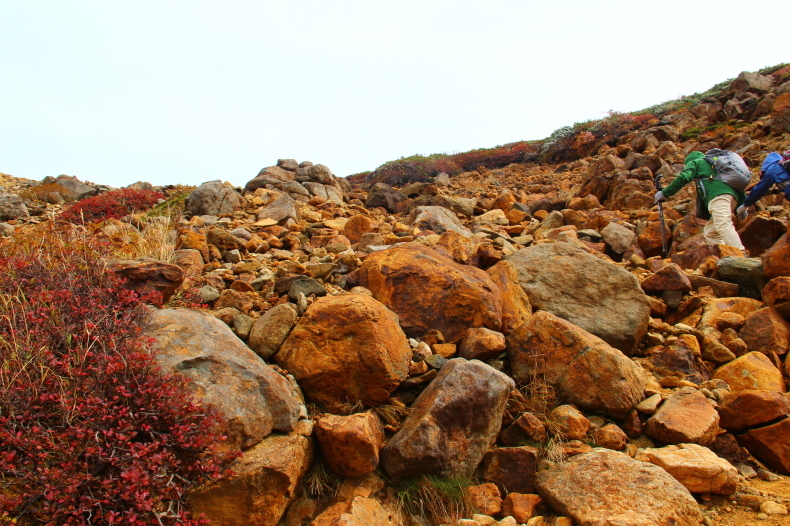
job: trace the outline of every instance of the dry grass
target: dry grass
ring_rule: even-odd
[[[147,218],[142,214],[136,214],[133,218],[134,223],[117,221],[111,221],[99,231],[113,243],[113,255],[121,259],[151,258],[161,261],[168,262],[172,261],[176,244],[176,232],[171,227],[171,223],[168,217],[162,216]]]
[[[454,524],[460,519],[471,516],[474,511],[468,500],[467,490],[471,483],[469,479],[459,477],[449,478],[427,475],[415,480],[406,482],[398,493],[398,504],[402,511],[410,515],[426,520],[433,526],[437,526],[441,524]]]

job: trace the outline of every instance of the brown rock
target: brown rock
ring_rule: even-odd
[[[499,288],[502,294],[502,326],[501,331],[506,335],[511,333],[532,315],[532,307],[529,302],[529,298],[519,284],[516,268],[509,261],[505,260],[497,263],[486,271],[492,280]]]
[[[205,262],[201,253],[199,250],[191,249],[179,249],[174,252],[173,257],[173,263],[183,271],[185,277],[192,277],[200,275]]]
[[[233,475],[207,487],[199,488],[191,493],[189,499],[192,511],[198,517],[202,512],[213,526],[238,526],[246,524],[254,524],[264,526],[275,526],[296,494],[299,483],[307,470],[313,458],[312,444],[308,438],[294,434],[268,437],[246,452],[232,467]]]
[[[613,264],[602,260],[566,243],[549,243],[536,245],[517,251],[508,260],[516,267],[522,289],[526,292],[533,308],[549,312],[566,320],[599,337],[612,346],[626,353],[631,353],[647,330],[650,308],[645,296],[633,274]]]
[[[766,356],[759,352],[750,352],[718,368],[714,373],[713,377],[724,381],[729,385],[732,392],[747,390],[764,390],[784,392],[784,385],[782,374]]]
[[[448,343],[442,343],[440,344],[438,343],[431,346],[434,354],[441,356],[443,358],[448,359],[452,357],[456,354],[457,348],[456,344]]]
[[[714,452],[707,448],[696,444],[681,444],[668,446],[661,448],[645,448],[635,459],[648,462],[660,466],[681,483],[690,491],[694,493],[711,493],[729,495],[735,492],[738,480],[738,470],[724,459],[717,456]]]
[[[554,434],[570,440],[584,440],[591,426],[589,420],[577,409],[571,405],[561,405],[550,411],[546,423],[550,431]]]
[[[280,304],[270,309],[262,316],[255,321],[250,332],[249,339],[249,345],[252,350],[261,357],[268,360],[272,355],[276,353],[293,327],[297,317],[296,312],[289,304]]]
[[[396,480],[420,474],[431,473],[443,476],[470,475],[477,466],[485,453],[494,442],[501,427],[503,411],[509,394],[515,386],[511,378],[481,362],[457,358],[449,361],[442,367],[440,373],[417,398],[410,413],[400,429],[382,451],[382,464],[391,477]]]
[[[184,280],[184,271],[178,266],[148,258],[126,260],[113,260],[107,263],[107,268],[116,275],[126,280],[124,288],[135,291],[141,296],[155,292],[161,294],[162,302],[166,303]]]
[[[628,440],[627,436],[620,427],[614,424],[607,424],[602,427],[596,429],[590,433],[590,435],[596,447],[601,447],[620,451],[624,450],[627,444]]]
[[[749,450],[751,454],[764,463],[770,468],[786,475],[790,475],[790,419],[786,418],[774,424],[751,430],[742,435],[738,436],[738,442]]]
[[[520,447],[509,447],[493,449],[487,452],[478,470],[478,476],[487,482],[494,483],[504,492],[534,493],[535,485],[535,478],[538,460],[538,449],[530,446],[522,446]]]
[[[537,515],[537,508],[542,504],[542,499],[537,494],[526,494],[510,492],[502,503],[502,516],[512,516],[518,524],[527,523],[533,517]]]
[[[525,412],[515,419],[512,424],[503,430],[500,438],[505,445],[513,446],[518,445],[525,441],[531,441],[541,443],[545,442],[546,438],[546,428],[539,418],[529,412]]]
[[[555,388],[561,398],[587,411],[600,412],[619,418],[624,417],[642,398],[647,379],[641,367],[602,340],[566,321],[544,311],[538,311],[508,339],[508,348],[514,379],[519,382],[531,381],[533,375],[538,375]]]
[[[781,418],[790,414],[790,401],[781,393],[774,391],[752,390],[744,390],[729,394],[720,400],[718,409],[721,419],[720,426],[729,431],[740,432],[748,428],[761,425]]]
[[[385,510],[381,503],[374,498],[356,496],[348,501],[343,501],[330,506],[310,523],[311,526],[366,526],[370,525],[383,526],[393,526],[389,513]]]
[[[692,285],[685,273],[681,270],[679,266],[673,263],[671,263],[644,280],[640,285],[645,292],[652,293],[667,291],[675,291],[688,292],[692,290]]]
[[[762,254],[761,258],[763,263],[763,274],[770,279],[782,276],[790,276],[790,244],[788,241],[788,236],[784,235],[772,247]]]
[[[490,516],[499,515],[502,509],[502,500],[500,491],[495,484],[489,483],[482,484],[468,487],[466,494],[470,504],[473,509],[477,510],[478,513]]]
[[[448,341],[459,340],[468,327],[486,327],[493,330],[499,330],[502,324],[502,296],[499,289],[485,272],[477,268],[460,264],[419,243],[403,243],[386,250],[376,252],[367,257],[358,270],[359,284],[371,290],[374,297],[392,309],[400,317],[400,323],[407,335],[414,337],[421,336],[431,329],[440,330]]]
[[[747,316],[743,328],[739,331],[739,336],[746,344],[750,351],[758,351],[770,356],[775,352],[778,356],[786,353],[790,342],[790,325],[777,311],[770,307],[767,307],[753,312]]]
[[[744,225],[738,232],[740,238],[751,257],[759,257],[767,250],[772,247],[787,230],[787,226],[781,219],[775,218],[768,218],[761,216],[754,216],[754,218]]]
[[[654,221],[648,223],[644,229],[637,237],[637,243],[644,253],[646,257],[653,257],[662,255],[662,242],[660,226],[659,222]],[[670,247],[671,241],[671,233],[668,229],[665,233],[665,239],[667,247]]]
[[[379,462],[379,453],[384,440],[384,431],[380,420],[374,412],[369,411],[348,416],[324,415],[317,420],[315,427],[315,433],[322,451],[327,461],[335,472],[346,478],[355,478],[375,470]]]
[[[786,318],[790,317],[790,277],[786,276],[782,276],[773,279],[768,282],[761,292],[763,303],[768,307],[772,307],[778,311],[782,316]]]
[[[482,328],[470,328],[466,333],[461,343],[459,351],[459,356],[469,360],[474,359],[483,360],[487,360],[495,358],[506,348],[505,336],[501,333],[480,327]]]
[[[290,333],[274,358],[278,365],[288,370],[294,375],[307,396],[333,410],[341,410],[348,404],[362,403],[373,407],[386,400],[391,392],[407,377],[412,353],[405,336],[398,324],[396,316],[382,304],[370,297],[362,294],[343,294],[320,298],[311,305]]]
[[[233,334],[227,325],[210,315],[188,309],[160,309],[152,312],[145,330],[145,335],[157,339],[151,350],[164,372],[183,375],[189,379],[188,386],[198,399],[215,406],[227,421],[224,432],[229,438],[229,444],[247,448],[253,446],[273,431],[292,432],[300,411],[300,403],[289,381],[267,365]]]
[[[686,275],[695,291],[696,290],[705,287],[711,287],[717,298],[726,298],[738,296],[740,288],[739,285],[718,280],[704,276],[694,275]]]
[[[226,308],[233,308],[248,315],[253,306],[252,298],[246,293],[240,292],[230,289],[226,289],[221,292],[219,298],[215,301],[214,308],[218,310]]]
[[[711,373],[703,361],[698,340],[692,335],[685,334],[678,337],[676,341],[666,347],[660,352],[650,356],[649,361],[653,375],[658,379],[672,376],[684,379],[698,384],[710,379]]]
[[[692,443],[707,445],[712,444],[719,431],[719,415],[708,399],[703,394],[692,387],[684,387],[671,394],[647,422],[645,432],[650,437],[669,444]]]
[[[703,520],[697,503],[686,488],[660,467],[635,460],[622,453],[606,449],[596,449],[589,453],[572,457],[569,461],[540,472],[537,477],[538,494],[560,514],[572,518],[576,524],[603,526],[625,525],[664,526],[698,526]]]
[[[359,214],[349,218],[344,227],[344,233],[351,243],[354,244],[359,243],[363,234],[374,231],[378,227],[377,223],[367,216]]]
[[[790,93],[783,93],[778,95],[771,111],[771,129],[773,133],[786,133],[790,132]]]

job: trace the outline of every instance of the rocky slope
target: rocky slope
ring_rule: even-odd
[[[170,260],[128,259],[111,264],[134,288],[172,294],[195,287],[206,308],[162,308],[153,314],[146,333],[158,340],[153,349],[164,369],[188,376],[198,398],[216,405],[227,418],[230,442],[244,451],[232,478],[193,493],[192,505],[218,525],[402,525],[427,523],[397,499],[410,479],[426,475],[473,478],[463,525],[752,524],[783,524],[790,501],[790,394],[786,391],[790,369],[790,276],[787,208],[778,196],[766,196],[739,230],[750,257],[731,247],[705,245],[694,213],[693,190],[688,187],[665,205],[669,252],[663,255],[659,219],[652,202],[655,176],[675,177],[687,152],[716,146],[739,151],[755,171],[767,152],[790,148],[790,83],[782,69],[771,77],[744,72],[718,97],[648,122],[597,147],[589,156],[560,164],[535,161],[492,169],[485,168],[394,189],[384,184],[355,188],[322,165],[286,159],[264,169],[242,189],[214,180],[190,192],[182,214],[170,224],[174,251]],[[9,242],[53,217],[70,201],[105,190],[64,177],[37,182],[1,176],[0,233]],[[143,232],[164,220],[135,217],[98,226],[110,240],[127,231]],[[337,484],[329,496],[312,490],[324,469]]]

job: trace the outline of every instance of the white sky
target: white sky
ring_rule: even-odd
[[[603,116],[607,110],[631,111],[706,89],[741,72],[790,61],[786,0],[700,2],[696,0],[475,1],[403,0],[154,1],[0,0],[0,172],[33,179],[64,173],[96,183],[121,186],[140,180],[157,184],[196,184],[219,178],[241,186],[280,157],[326,164],[340,177],[375,168],[384,162],[415,154],[450,153],[545,137],[558,127]]]

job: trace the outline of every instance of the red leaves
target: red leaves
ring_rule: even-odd
[[[140,338],[139,326],[145,313],[141,297],[120,288],[120,282],[102,272],[95,247],[58,245],[57,252],[0,259],[0,463],[0,521],[17,517],[32,523],[54,525],[142,525],[160,524],[192,526],[206,522],[191,518],[184,507],[185,493],[193,485],[219,477],[232,457],[214,455],[214,446],[223,439],[214,432],[217,417],[210,409],[193,404],[181,379],[161,375],[146,346],[151,340]]]
[[[60,220],[77,224],[95,222],[113,218],[118,220],[134,211],[147,209],[156,204],[158,199],[164,198],[164,194],[148,190],[123,189],[109,192],[90,198],[82,200],[66,209],[60,216]]]

